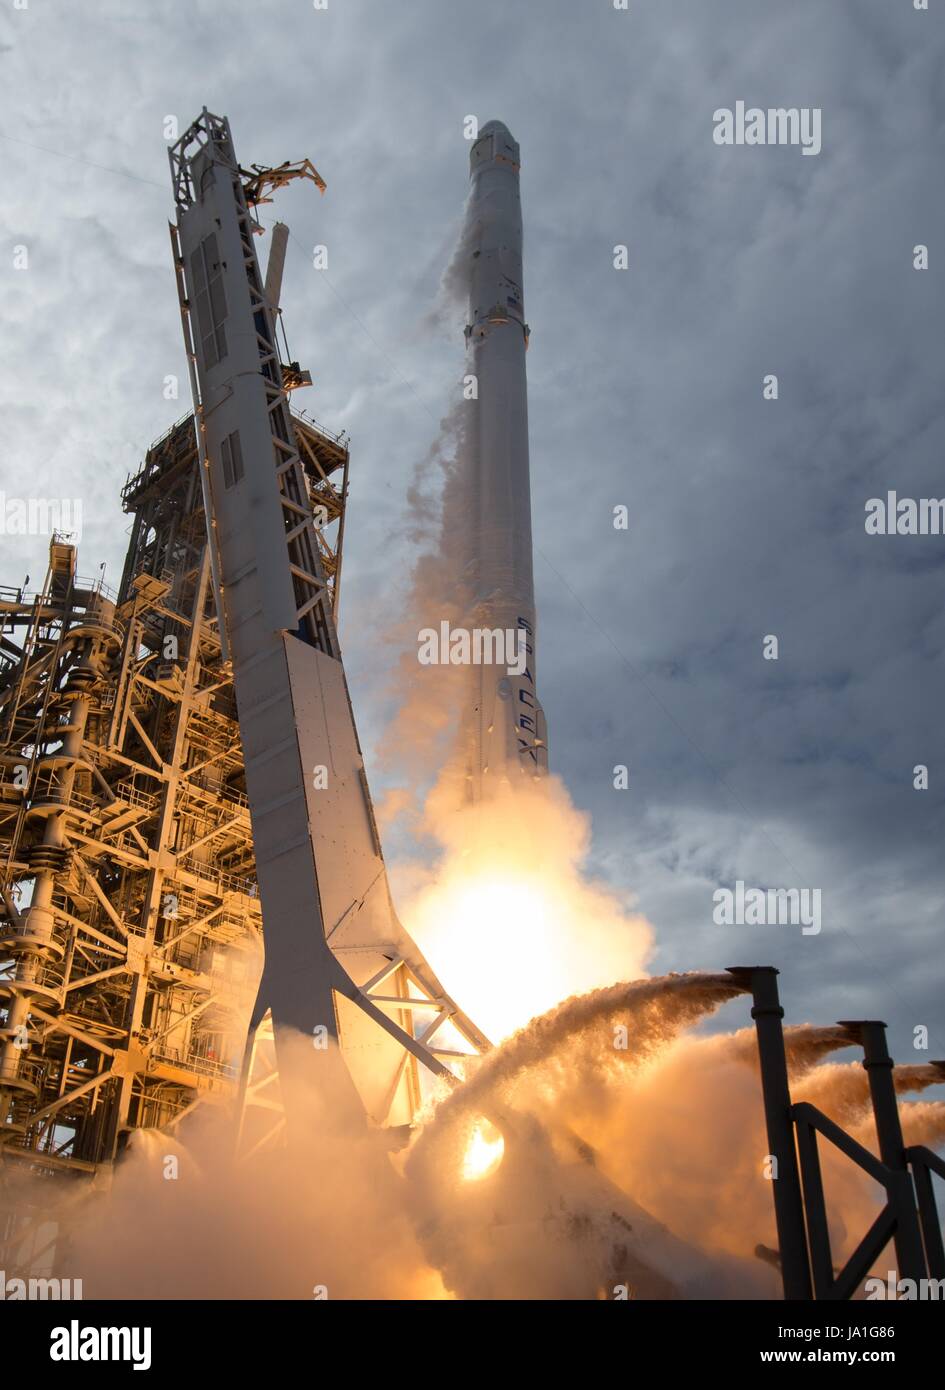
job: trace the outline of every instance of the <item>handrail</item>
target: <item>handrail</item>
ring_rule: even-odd
[[[868,1172],[880,1184],[889,1189],[891,1180],[896,1181],[892,1171],[873,1154],[850,1136],[839,1126],[811,1104],[807,1102],[793,1104],[792,1113],[796,1123],[806,1123],[818,1130],[839,1149]]]
[[[945,1179],[945,1159],[925,1146],[920,1145],[910,1147],[905,1150],[906,1159],[911,1163],[920,1163]]]

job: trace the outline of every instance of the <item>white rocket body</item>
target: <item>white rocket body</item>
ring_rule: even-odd
[[[470,626],[514,635],[517,654],[505,649],[506,662],[481,662],[473,666],[467,742],[467,784],[471,798],[478,801],[506,783],[513,786],[547,772],[546,727],[536,688],[536,621],[533,581],[526,373],[527,326],[524,316],[521,208],[519,186],[519,147],[503,123],[491,120],[482,130],[470,153],[471,198],[468,213],[469,320],[466,330],[469,375],[475,378],[477,397],[469,401],[470,496],[467,576],[471,598]]]

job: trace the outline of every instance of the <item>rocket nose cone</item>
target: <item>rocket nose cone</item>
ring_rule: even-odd
[[[470,150],[470,172],[473,176],[479,168],[498,160],[503,161],[506,166],[511,165],[517,170],[520,159],[519,146],[504,123],[497,120],[490,120],[480,128],[477,137]]]

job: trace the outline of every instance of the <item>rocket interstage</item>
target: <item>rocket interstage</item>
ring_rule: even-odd
[[[468,482],[469,605],[471,625],[486,630],[515,631],[526,658],[510,666],[483,663],[473,667],[468,717],[467,782],[473,801],[507,784],[515,785],[522,776],[533,778],[547,771],[546,727],[536,688],[536,620],[533,581],[526,371],[525,358],[529,331],[524,316],[519,147],[504,124],[492,120],[483,127],[469,154],[471,187],[464,244],[469,274],[469,319],[466,329],[469,374],[475,380],[475,394],[465,405]]]

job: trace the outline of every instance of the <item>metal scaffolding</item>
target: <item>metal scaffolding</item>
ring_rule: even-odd
[[[131,536],[119,591],[76,577],[76,549],[65,537],[54,536],[42,590],[0,589],[0,853],[3,863],[0,921],[0,1141],[4,1157],[44,1174],[91,1175],[115,1159],[135,1127],[172,1127],[199,1103],[229,1100],[234,1093],[260,967],[261,912],[231,670],[223,658],[209,583],[206,529],[193,416],[188,414],[155,443],[121,494]],[[337,608],[348,463],[346,442],[293,412],[294,431],[312,505],[322,522],[317,535],[333,608]]]

